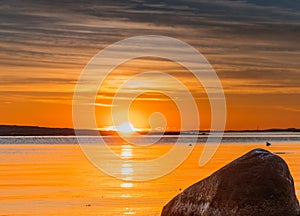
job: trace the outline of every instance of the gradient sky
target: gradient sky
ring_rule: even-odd
[[[84,67],[97,52],[110,44],[132,36],[153,34],[174,37],[190,44],[199,50],[209,61],[217,73],[223,85],[227,101],[227,129],[286,128],[300,126],[300,2],[292,0],[261,1],[257,0],[230,1],[226,0],[165,0],[155,1],[139,0],[125,1],[117,0],[113,1],[91,0],[84,1],[58,0],[51,1],[1,0],[0,6],[0,124],[33,125],[56,127],[72,127],[72,98],[77,79]],[[208,100],[202,88],[196,88],[188,71],[171,62],[154,59],[140,59],[122,66],[114,72],[103,87],[103,93],[106,97],[96,101],[96,112],[99,127],[111,126],[111,121],[108,117],[110,110],[110,104],[118,83],[129,78],[133,74],[154,65],[160,65],[158,69],[177,74],[191,90],[197,99],[201,117],[201,129],[207,129],[210,125],[210,112]],[[135,102],[132,120],[136,127],[147,127],[147,119],[153,111],[162,111],[166,116],[169,129],[176,129],[180,123],[175,105],[162,95],[148,94],[142,96]],[[155,81],[156,85],[168,88],[173,86]]]

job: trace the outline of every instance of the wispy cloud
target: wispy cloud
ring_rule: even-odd
[[[300,2],[292,0],[265,1],[253,0],[242,0],[238,1],[224,0],[162,0],[153,0],[109,1],[99,0],[77,1],[65,0],[61,1],[3,0],[0,7],[0,97],[8,101],[13,101],[17,98],[25,98],[30,101],[38,100],[64,102],[71,103],[73,89],[76,81],[81,71],[90,59],[94,55],[101,49],[112,43],[131,36],[150,34],[164,35],[174,37],[189,43],[197,48],[210,62],[218,73],[227,95],[244,94],[270,94],[279,93],[300,95],[300,63],[299,59],[300,49]],[[136,73],[136,69],[132,66],[124,72],[111,77],[107,81],[107,85],[103,87],[105,97],[111,98],[120,83]],[[189,73],[175,66],[167,72],[178,77],[186,83],[194,95],[204,96],[203,89],[192,80]],[[162,89],[174,90],[171,83],[161,83]],[[158,96],[149,94],[142,99],[147,100],[154,99]],[[128,92],[137,90],[133,88],[127,88]],[[160,67],[169,66],[160,62]]]

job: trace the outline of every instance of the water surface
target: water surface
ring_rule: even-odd
[[[265,148],[272,152],[279,154],[288,164],[294,179],[298,200],[300,196],[300,138],[299,133],[238,133],[229,133],[224,136],[223,142],[210,162],[203,167],[198,166],[199,157],[202,151],[206,136],[201,136],[192,153],[184,163],[170,174],[155,180],[144,182],[121,181],[107,175],[100,171],[90,163],[82,152],[74,137],[0,137],[0,215],[115,215],[159,215],[162,208],[170,199],[190,185],[202,179],[236,158],[255,148]],[[109,137],[105,140],[110,143],[110,149],[123,158],[141,160],[149,160],[162,155],[169,151],[177,137],[173,136],[165,136],[159,143],[147,148],[134,146],[114,137]],[[186,136],[186,142],[181,143],[183,147],[189,147],[189,136]],[[154,137],[144,137],[142,142],[148,142]],[[273,144],[267,148],[264,141],[268,141]],[[124,172],[130,174],[130,168],[124,167]],[[87,142],[93,142],[93,137],[87,137]]]

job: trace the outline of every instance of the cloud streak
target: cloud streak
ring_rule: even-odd
[[[228,0],[151,0],[111,1],[97,0],[77,1],[65,0],[61,1],[1,0],[0,12],[0,97],[5,101],[17,101],[21,98],[25,98],[30,101],[48,101],[62,103],[71,103],[73,89],[82,69],[97,52],[112,43],[131,36],[150,34],[164,35],[177,38],[191,44],[204,54],[219,75],[227,95],[244,94],[251,95],[282,93],[300,95],[300,58],[300,3],[292,0],[263,1],[253,0],[234,1]],[[104,89],[105,98],[110,99],[122,80],[126,80],[137,71],[134,67],[128,67],[126,71],[109,78]],[[174,67],[169,69],[169,73],[185,81],[194,95],[199,95],[199,99],[203,98],[203,89],[193,81],[188,73],[181,68]],[[141,99],[148,100],[155,99],[156,95],[149,94]],[[163,88],[173,91],[171,83],[164,83]],[[163,62],[159,62],[160,66],[164,67]],[[128,89],[129,93],[135,89]]]

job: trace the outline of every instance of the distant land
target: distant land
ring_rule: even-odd
[[[0,136],[72,136],[76,135],[74,129],[70,128],[53,128],[34,126],[27,126],[7,125],[0,125]],[[272,129],[254,130],[228,130],[224,132],[300,132],[300,129],[294,128],[288,128],[284,129],[278,128],[270,128]],[[200,131],[190,130],[192,131],[183,131],[182,133],[185,134],[194,134],[205,135],[210,131],[206,130]],[[95,130],[80,130],[80,135],[93,135],[95,134]],[[114,135],[117,133],[113,131],[99,131],[100,134],[105,136],[106,135]],[[164,132],[164,134],[169,135],[176,135],[181,133],[177,131],[166,131],[168,132]],[[157,134],[161,134],[163,132],[152,132],[149,134],[153,135]]]

